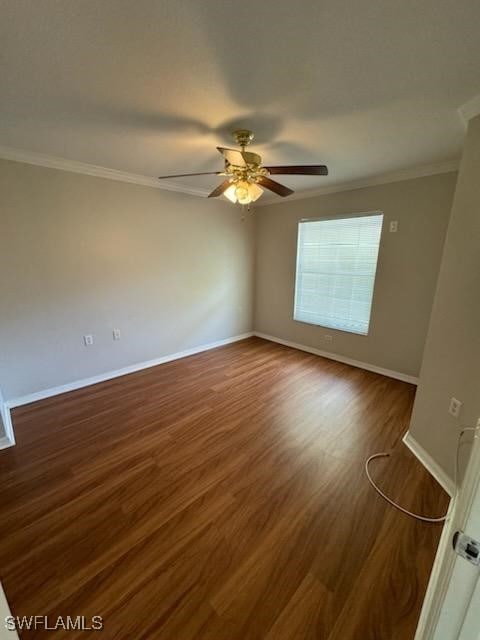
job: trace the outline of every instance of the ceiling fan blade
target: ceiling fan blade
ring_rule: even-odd
[[[289,196],[295,192],[287,187],[265,176],[260,176],[256,178],[258,184],[283,197]]]
[[[208,198],[217,197],[223,194],[229,187],[232,183],[229,179],[227,179],[224,181],[211,192],[208,196]]]
[[[275,193],[283,198],[292,195],[294,189],[290,189],[284,185],[279,183],[274,180],[270,180],[267,176],[257,176],[257,184],[259,184],[266,189],[269,189]]]
[[[328,175],[328,169],[326,165],[295,165],[291,166],[269,166],[265,167],[272,175],[279,174],[286,175]]]
[[[217,147],[217,149],[224,157],[228,163],[237,166],[242,167],[246,167],[247,163],[242,152],[234,149],[225,148],[221,147]]]
[[[209,172],[197,173],[181,174],[173,175],[161,176],[157,178],[159,179],[177,178],[182,177],[198,176],[207,175],[221,175],[225,172],[218,171],[216,172]]]

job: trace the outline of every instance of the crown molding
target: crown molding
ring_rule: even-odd
[[[198,196],[207,196],[209,192],[201,189],[182,186],[163,180],[161,182],[155,178],[121,171],[104,167],[40,153],[0,145],[0,159],[8,160],[77,173],[113,180],[165,190],[183,193]]]
[[[309,190],[296,192],[286,199],[277,202],[267,201],[268,202],[257,201],[256,206],[262,207],[277,204],[284,204],[289,201],[310,198],[345,191],[349,191],[374,186],[429,176],[438,174],[454,172],[458,171],[459,165],[459,160],[454,160],[431,164],[409,169],[401,170],[378,175],[363,179],[341,183]]]
[[[458,112],[461,119],[465,127],[467,127],[469,120],[480,114],[480,94],[469,100],[460,107],[458,108]]]
[[[130,173],[59,157],[0,145],[0,159],[8,160],[93,176],[113,180],[202,197],[206,197],[209,192],[198,188],[193,188],[146,176]],[[287,199],[276,202],[259,200],[255,204],[255,208],[275,204],[285,203],[294,200],[305,199],[328,194],[373,186],[444,173],[458,171],[459,160],[453,160],[379,175],[364,179],[336,184],[305,191],[297,191]]]

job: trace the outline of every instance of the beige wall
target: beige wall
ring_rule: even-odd
[[[0,383],[7,400],[246,332],[252,329],[253,252],[253,220],[242,221],[240,210],[226,203],[119,182],[7,161],[0,161],[1,229],[0,271]],[[87,348],[83,345],[83,334],[95,334],[95,345]],[[111,332],[114,327],[122,330],[122,339],[114,343]]]
[[[257,331],[412,376],[417,376],[419,372],[456,179],[455,172],[326,195],[308,199],[281,203],[258,208],[256,212],[257,236],[256,308],[254,326]],[[299,219],[381,210],[384,214],[384,220],[369,336],[361,336],[293,321],[293,304],[295,275],[297,224]],[[388,233],[389,221],[398,220],[399,226],[398,233]],[[332,343],[324,340],[325,334],[333,337]]]
[[[462,425],[474,425],[480,415],[480,166],[480,116],[470,122],[460,169],[438,282],[421,372],[420,380],[410,430],[414,437],[453,479],[454,460],[457,438]],[[451,395],[464,402],[459,421],[447,413]]]

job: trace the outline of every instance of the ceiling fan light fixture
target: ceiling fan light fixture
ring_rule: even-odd
[[[233,183],[225,190],[223,195],[231,202],[234,204],[237,202],[236,188],[236,184]]]
[[[249,190],[251,201],[254,202],[262,195],[264,190],[257,184],[255,183],[250,183]]]
[[[233,203],[238,202],[239,204],[246,205],[256,201],[263,193],[263,189],[255,183],[244,180],[239,180],[228,188],[223,194]]]
[[[244,205],[249,204],[252,200],[250,195],[250,191],[249,187],[250,185],[247,181],[241,180],[236,183],[235,194],[237,199],[240,204]]]

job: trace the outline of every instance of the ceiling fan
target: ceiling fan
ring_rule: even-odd
[[[263,166],[261,155],[245,150],[254,137],[253,131],[240,129],[233,132],[233,136],[241,150],[217,147],[218,151],[224,156],[225,169],[221,171],[160,176],[159,179],[206,175],[214,175],[225,176],[225,180],[208,195],[208,197],[217,197],[223,194],[233,203],[237,202],[243,205],[248,205],[258,199],[262,194],[265,188],[283,197],[291,195],[293,190],[271,179],[269,175],[328,175],[328,168],[324,165]]]

